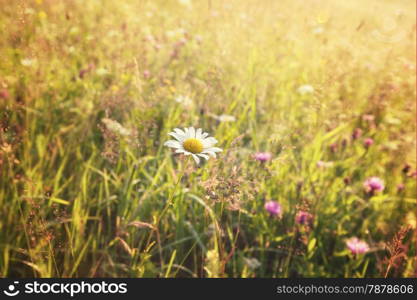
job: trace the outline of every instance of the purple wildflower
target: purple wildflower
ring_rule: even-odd
[[[338,148],[338,144],[337,143],[333,143],[329,146],[332,153],[335,153],[336,152]]]
[[[297,224],[306,225],[311,224],[313,217],[309,212],[303,211],[299,211],[297,214],[295,219]]]
[[[362,116],[362,119],[365,121],[369,122],[373,122],[375,118],[374,115],[370,114],[366,114]]]
[[[397,189],[399,192],[404,190],[405,189],[405,185],[403,183],[399,183],[397,186]]]
[[[382,191],[383,191],[385,187],[384,184],[383,180],[377,177],[371,177],[367,179],[366,179],[364,183],[364,187],[366,191],[366,192],[371,193]]]
[[[346,241],[347,248],[351,251],[352,254],[363,254],[369,251],[369,245],[364,241],[360,240],[356,237],[352,237]]]
[[[358,139],[362,136],[363,130],[360,128],[355,128],[353,133],[352,135],[352,139],[354,140]]]
[[[254,158],[259,161],[262,162],[264,162],[268,161],[272,159],[272,157],[271,153],[267,152],[258,152],[254,154]]]
[[[321,169],[323,169],[331,167],[333,164],[333,162],[318,161],[316,164],[317,167]]]
[[[325,162],[321,161],[318,161],[316,165],[318,166],[316,167],[323,168],[325,167]]]
[[[364,145],[367,149],[368,148],[373,145],[374,141],[372,138],[366,138],[364,141]]]
[[[146,79],[150,78],[151,74],[149,70],[144,70],[143,73],[143,77]]]
[[[7,89],[2,89],[0,92],[0,98],[3,99],[8,99],[10,95]]]
[[[281,216],[282,212],[282,208],[280,204],[278,202],[274,201],[269,201],[265,203],[265,209],[269,212],[271,216]]]

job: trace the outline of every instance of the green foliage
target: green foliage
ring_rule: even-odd
[[[415,131],[415,3],[411,1],[274,1],[134,1],[80,1],[5,1],[0,1],[0,57],[0,272],[3,277],[349,277],[413,276],[415,264],[416,192]],[[224,151],[216,158],[197,166],[163,146],[173,127],[200,127],[217,138]],[[355,256],[346,247],[346,240],[355,236],[369,243],[370,252]],[[364,192],[363,182],[374,175],[385,181],[385,191],[373,194]],[[272,217],[264,210],[264,203],[270,200],[278,201],[283,207],[282,218]],[[301,209],[313,215],[312,223],[301,225],[294,220]],[[255,160],[252,155],[259,151],[270,151],[274,159],[264,163]],[[303,93],[298,87],[310,84],[314,90]],[[386,31],[386,19],[393,21],[396,27]],[[361,136],[352,138],[355,128],[362,128]],[[363,146],[366,137],[375,141],[370,147]],[[235,116],[229,122],[222,115]]]

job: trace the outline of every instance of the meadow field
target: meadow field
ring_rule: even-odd
[[[415,277],[416,273],[416,2],[411,0],[200,0],[0,0],[0,277],[392,277]]]

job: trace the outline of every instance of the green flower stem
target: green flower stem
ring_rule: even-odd
[[[162,219],[167,212],[169,208],[173,205],[173,199],[178,187],[179,186],[186,169],[187,169],[190,158],[189,156],[186,161],[184,166],[182,168],[181,173],[180,173],[177,181],[162,211],[158,216],[155,221],[154,226],[154,231],[156,232],[158,248],[160,259],[161,268],[163,269],[164,264],[163,259],[162,252],[162,248],[161,244],[159,227],[161,219]],[[151,233],[148,239],[148,246],[152,237]]]

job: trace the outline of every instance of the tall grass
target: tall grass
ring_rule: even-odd
[[[415,1],[289,1],[216,1],[137,1],[129,0],[13,1],[1,0],[0,5],[0,103],[1,123],[0,144],[0,269],[2,277],[349,277],[413,276],[415,267],[416,189],[415,96]],[[215,136],[224,150],[218,158],[198,166],[162,146],[173,127],[201,127]],[[355,236],[371,245],[368,253],[354,256],[346,247],[346,240]],[[383,192],[371,195],[364,190],[363,182],[372,175],[382,178],[387,186]],[[271,217],[263,208],[267,200],[279,201],[283,208],[282,218]],[[299,210],[308,211],[313,217],[312,224],[300,225],[294,221]],[[254,160],[253,153],[268,150],[274,159],[264,163]],[[312,85],[314,92],[302,94],[298,89],[303,85]],[[235,121],[222,122],[221,115],[234,115]],[[375,143],[369,147],[364,146],[364,138],[372,138]],[[188,97],[191,101],[176,102],[178,96]],[[362,136],[354,134],[356,128],[361,128]]]

